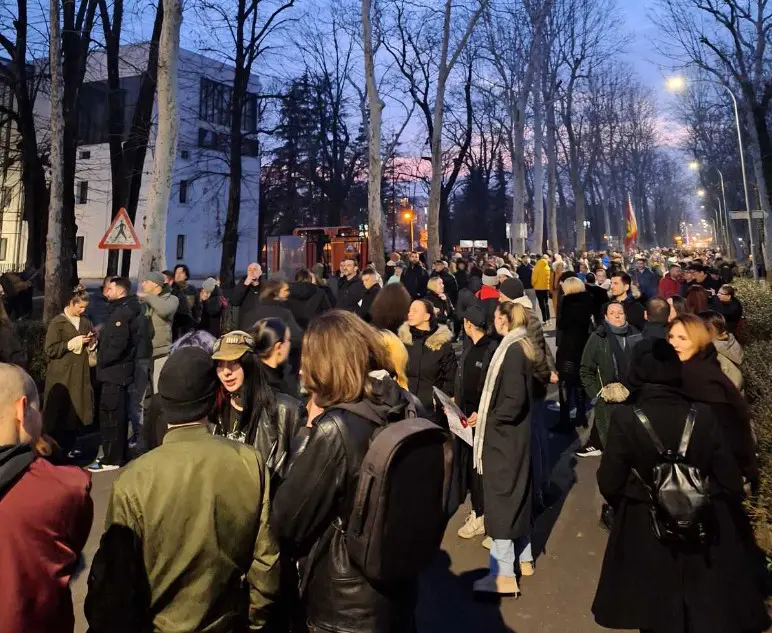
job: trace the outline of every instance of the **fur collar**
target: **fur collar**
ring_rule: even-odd
[[[439,325],[437,330],[425,339],[425,346],[432,351],[438,351],[446,343],[452,341],[452,334],[448,327],[444,325]],[[407,346],[412,346],[413,342],[412,334],[410,330],[410,327],[406,321],[398,330],[399,339]]]

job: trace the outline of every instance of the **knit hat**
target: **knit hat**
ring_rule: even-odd
[[[153,283],[161,287],[165,286],[166,281],[164,276],[162,272],[156,271],[151,271],[145,275],[145,280]]]
[[[202,285],[202,289],[210,293],[212,293],[216,287],[217,283],[215,279],[210,277],[204,281]]]
[[[483,272],[482,279],[482,283],[487,286],[496,287],[499,282],[495,269],[490,268],[486,268]]]
[[[171,354],[160,373],[158,388],[165,421],[169,425],[189,423],[205,419],[214,407],[217,388],[217,377],[214,364],[206,351],[196,347],[185,347]]]
[[[232,361],[239,360],[245,354],[254,350],[254,340],[252,336],[244,331],[237,330],[228,333],[218,339],[215,343],[212,356],[212,360]]]
[[[485,313],[478,305],[470,305],[463,314],[462,318],[469,321],[473,325],[479,328],[483,329],[487,326],[487,321]]]
[[[500,286],[500,294],[512,300],[517,299],[524,296],[524,287],[521,281],[515,278],[511,278],[503,281]]]
[[[674,348],[667,341],[660,339],[644,339],[638,343],[633,348],[631,364],[628,376],[629,385],[633,390],[641,388],[646,384],[664,385],[679,388],[682,383],[682,365]]]
[[[507,268],[502,267],[498,269],[496,273],[498,277],[499,276],[506,276],[510,278],[514,278],[516,276]]]

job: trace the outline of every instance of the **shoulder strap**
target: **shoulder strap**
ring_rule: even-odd
[[[681,459],[685,459],[688,447],[693,430],[697,412],[696,407],[693,403],[689,411],[682,435],[678,452],[678,455]]]
[[[634,407],[634,413],[644,428],[647,432],[659,454],[665,453],[665,449],[656,433],[655,432],[648,418],[642,410],[637,407]]]

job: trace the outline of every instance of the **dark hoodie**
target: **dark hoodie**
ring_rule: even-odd
[[[458,300],[456,311],[458,317],[463,318],[466,311],[471,305],[480,305],[475,295],[480,291],[482,284],[481,278],[475,275],[470,275],[468,279],[468,285],[459,291]]]
[[[312,283],[306,282],[295,282],[290,288],[290,294],[287,302],[287,306],[292,313],[296,321],[301,328],[305,330],[313,318],[333,308],[327,294],[318,286]]]
[[[0,446],[0,500],[17,480],[24,473],[35,458],[35,454],[30,446],[19,444],[20,445]]]

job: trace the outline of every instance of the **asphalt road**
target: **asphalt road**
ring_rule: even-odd
[[[548,510],[537,518],[533,538],[536,557],[536,575],[521,580],[521,598],[477,599],[472,594],[472,582],[488,572],[488,552],[481,546],[482,536],[466,541],[455,534],[470,509],[463,506],[449,524],[440,555],[422,579],[417,617],[420,633],[596,633],[607,630],[595,624],[590,610],[606,545],[606,534],[598,525],[601,498],[594,480],[599,458],[578,460],[572,455],[578,444],[578,438],[556,435],[551,438],[553,458],[552,478],[555,501]],[[115,473],[94,474],[92,494],[95,505],[94,525],[85,551],[88,566],[96,550],[102,532],[109,492]],[[87,573],[83,574],[72,583],[76,615],[76,633],[85,633],[87,627],[83,614]]]

